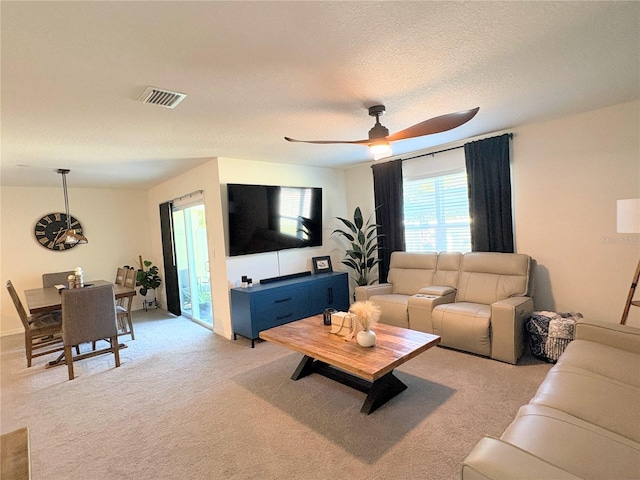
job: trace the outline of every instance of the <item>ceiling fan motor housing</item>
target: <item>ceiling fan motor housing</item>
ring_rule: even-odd
[[[387,137],[389,134],[389,130],[377,121],[375,125],[369,131],[369,139],[371,140],[383,138]]]
[[[384,105],[375,105],[368,108],[369,116],[376,116],[376,122],[372,129],[369,130],[369,139],[371,140],[383,138],[389,135],[389,130],[379,123],[379,116],[384,114],[386,109]]]

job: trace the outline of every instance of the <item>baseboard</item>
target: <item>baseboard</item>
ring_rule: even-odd
[[[0,334],[0,337],[2,337],[19,334],[24,334],[24,328],[19,328],[10,330],[6,331],[2,331]]]

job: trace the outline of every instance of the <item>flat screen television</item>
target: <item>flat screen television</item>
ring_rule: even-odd
[[[234,184],[227,184],[229,256],[278,251],[293,248],[322,246],[322,189],[318,187],[300,187]]]

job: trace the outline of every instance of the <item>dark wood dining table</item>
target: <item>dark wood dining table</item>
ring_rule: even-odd
[[[24,291],[25,297],[30,314],[41,313],[59,310],[61,309],[61,292],[55,287],[49,287],[47,288],[42,288],[28,289]],[[110,284],[114,286],[115,299],[119,299],[127,297],[131,297],[136,295],[135,289],[119,285],[103,280],[90,281],[85,283],[85,288],[92,286],[98,286]]]

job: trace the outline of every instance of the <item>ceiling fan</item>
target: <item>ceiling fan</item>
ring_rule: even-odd
[[[381,159],[391,156],[392,152],[390,142],[428,135],[447,131],[462,125],[472,119],[479,112],[479,107],[469,110],[447,114],[429,119],[393,134],[389,135],[388,129],[379,123],[379,117],[385,113],[385,105],[375,105],[368,108],[369,115],[376,117],[376,123],[369,132],[369,138],[364,140],[346,141],[316,141],[298,140],[288,137],[283,137],[290,142],[298,142],[318,144],[354,144],[367,145],[375,160]]]

